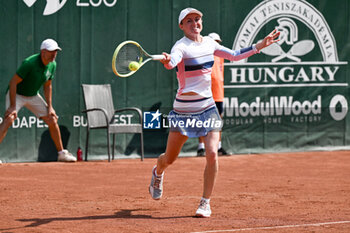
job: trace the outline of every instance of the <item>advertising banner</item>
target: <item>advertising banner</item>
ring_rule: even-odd
[[[127,107],[138,107],[143,111],[145,157],[156,157],[165,150],[169,128],[167,117],[171,110],[178,86],[175,70],[166,70],[161,63],[154,61],[148,62],[129,78],[119,78],[112,71],[112,56],[118,44],[126,40],[136,40],[150,54],[170,53],[171,47],[184,36],[178,25],[178,16],[181,10],[187,7],[194,7],[203,12],[203,37],[214,31],[220,35],[223,45],[234,50],[239,50],[255,44],[276,28],[281,34],[279,42],[244,60],[233,62],[225,60],[224,69],[224,110],[222,140],[223,147],[231,154],[293,151],[349,149],[350,135],[348,107],[349,101],[349,71],[350,35],[348,23],[350,19],[350,2],[341,0],[246,0],[192,1],[178,0],[170,1],[154,0],[150,1],[134,0],[48,0],[44,1],[30,0],[0,1],[0,29],[2,33],[0,40],[0,123],[4,118],[6,92],[10,81],[25,58],[40,52],[40,43],[47,38],[54,38],[62,49],[57,56],[57,69],[52,84],[52,103],[57,114],[64,147],[74,154],[79,146],[85,151],[87,116],[82,112],[85,108],[81,84],[111,84],[115,109]],[[4,162],[35,161],[57,161],[57,152],[46,124],[27,109],[23,107],[0,146],[0,159]],[[116,158],[138,158],[140,154],[139,135],[121,134],[116,137]],[[90,133],[89,159],[107,159],[106,131],[97,130]],[[184,145],[180,156],[196,155],[198,138],[191,138]],[[133,123],[136,116],[127,112],[116,115],[115,121],[121,124]],[[44,97],[42,89],[39,93]]]
[[[344,146],[348,141],[347,132],[348,96],[349,98],[348,59],[343,53],[339,58],[338,47],[343,48],[345,41],[336,40],[337,31],[332,31],[324,15],[314,6],[307,1],[291,0],[271,0],[264,1],[252,8],[243,21],[235,37],[232,49],[239,50],[257,41],[274,28],[282,32],[279,42],[262,50],[260,56],[255,56],[245,60],[225,64],[225,120],[226,130],[232,131],[234,135],[226,141],[232,145],[236,144],[235,137],[239,137],[245,147],[240,147],[244,152],[269,151],[273,148],[282,151],[328,148]]]

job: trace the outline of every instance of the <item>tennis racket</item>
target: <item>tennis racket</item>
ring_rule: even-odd
[[[163,55],[151,55],[146,52],[137,42],[129,40],[130,41],[125,41],[118,45],[114,52],[112,60],[112,65],[113,71],[117,76],[122,77],[128,77],[135,73],[138,69],[149,61],[154,60],[161,60],[166,57]],[[137,63],[134,69],[130,69],[130,63],[135,62]]]

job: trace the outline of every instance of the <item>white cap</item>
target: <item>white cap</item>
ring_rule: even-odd
[[[195,13],[201,16],[202,18],[203,14],[201,12],[193,8],[186,8],[182,10],[179,15],[178,23],[180,24],[181,22],[188,14]]]
[[[58,45],[56,41],[52,39],[48,39],[44,40],[41,44],[40,49],[41,50],[45,49],[49,51],[62,50]]]
[[[213,32],[214,33],[209,33],[211,34],[207,35],[216,41],[222,42],[221,38],[220,37],[217,33]]]

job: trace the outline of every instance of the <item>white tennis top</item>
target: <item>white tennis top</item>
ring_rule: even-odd
[[[255,45],[238,50],[231,50],[219,44],[211,38],[207,36],[203,37],[202,42],[195,42],[185,36],[176,42],[171,51],[171,61],[163,66],[168,69],[172,69],[176,67],[177,76],[179,87],[177,93],[177,98],[183,93],[194,92],[204,97],[212,97],[211,86],[211,71],[214,61],[214,55],[231,61],[235,61],[247,58],[248,57],[259,52]]]

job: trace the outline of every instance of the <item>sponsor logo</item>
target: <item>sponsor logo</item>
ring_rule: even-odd
[[[77,0],[76,2],[76,6],[81,7],[87,7],[91,5],[93,7],[98,7],[103,4],[108,7],[113,7],[117,2],[117,0]],[[46,0],[46,5],[43,14],[45,16],[53,14],[57,12],[66,4],[67,0]],[[23,0],[25,4],[29,7],[32,7],[37,0]]]
[[[67,0],[61,0],[63,1],[57,0],[47,0],[46,5],[44,10],[43,15],[50,15],[55,13],[61,9],[63,7]],[[37,0],[23,0],[25,4],[29,7],[32,7],[36,1]]]
[[[233,49],[239,49],[250,46],[254,41],[258,33],[262,28],[266,24],[271,22],[278,25],[277,28],[281,33],[281,38],[280,42],[271,48],[267,48],[261,52],[275,57],[274,62],[280,61],[283,58],[288,58],[289,60],[297,62],[302,60],[297,56],[302,56],[312,51],[314,48],[315,42],[309,39],[300,40],[298,27],[295,22],[296,20],[308,28],[314,35],[316,39],[324,61],[331,62],[337,62],[338,58],[335,40],[333,35],[329,27],[322,14],[317,9],[307,2],[303,0],[265,0],[255,7],[248,15],[241,26],[233,45]],[[284,44],[291,46],[287,53],[279,47]],[[244,63],[247,59],[240,61]]]
[[[161,112],[160,114],[158,109],[156,112],[144,112],[143,114],[144,124],[144,129],[160,129],[161,127]]]
[[[348,110],[348,103],[345,97],[341,95],[336,95],[331,99],[329,107],[330,109],[330,114],[333,118],[334,120],[339,121],[344,119],[347,114]]]
[[[238,97],[224,98],[225,114],[225,118],[224,123],[230,125],[254,124],[254,120],[260,117],[264,123],[282,123],[283,120],[294,123],[315,122],[320,122],[322,119],[322,113],[327,110],[322,104],[322,96],[318,95],[315,100],[304,100],[302,101],[297,99],[293,96],[271,96],[264,100],[260,97],[256,97],[252,102],[242,101]],[[348,100],[342,95],[338,94],[332,97],[328,106],[329,112],[333,120],[340,121],[344,119],[348,112]]]
[[[302,60],[298,57],[305,55],[311,51],[312,51],[315,45],[312,40],[303,40],[298,42],[298,28],[296,24],[292,19],[283,17],[277,20],[278,23],[277,30],[281,32],[280,41],[262,50],[263,53],[270,56],[275,56],[270,62],[277,62],[285,58],[289,59],[296,62],[300,62]],[[288,45],[292,45],[288,52],[284,51],[281,46],[284,42]]]
[[[204,121],[197,118],[185,117],[181,119],[173,119],[169,117],[168,125],[163,125],[163,127],[177,129],[177,130],[186,129],[189,131],[192,129],[195,130],[202,128],[206,128],[217,129],[221,128],[222,124],[222,121],[215,118],[209,118],[205,120]]]
[[[170,128],[175,131],[196,131],[202,128],[219,129],[222,127],[222,123],[221,119],[217,119],[214,117],[207,118],[204,120],[197,116],[199,115],[192,116],[188,114],[182,115],[171,115],[161,114],[158,109],[156,112],[144,112],[143,115],[144,122],[143,127],[145,129],[163,129]]]
[[[285,116],[294,115],[298,115],[302,114],[307,115],[311,113],[314,114],[321,114],[321,96],[319,95],[316,100],[311,101],[307,100],[301,101],[297,100],[292,96],[274,96],[270,97],[268,101],[262,101],[260,97],[256,97],[255,101],[251,102],[250,104],[246,102],[240,102],[237,97],[232,97],[228,104],[227,99],[226,100],[227,107],[226,112],[226,116],[233,116],[237,117],[244,116],[242,117],[251,116],[278,116],[287,115]]]

